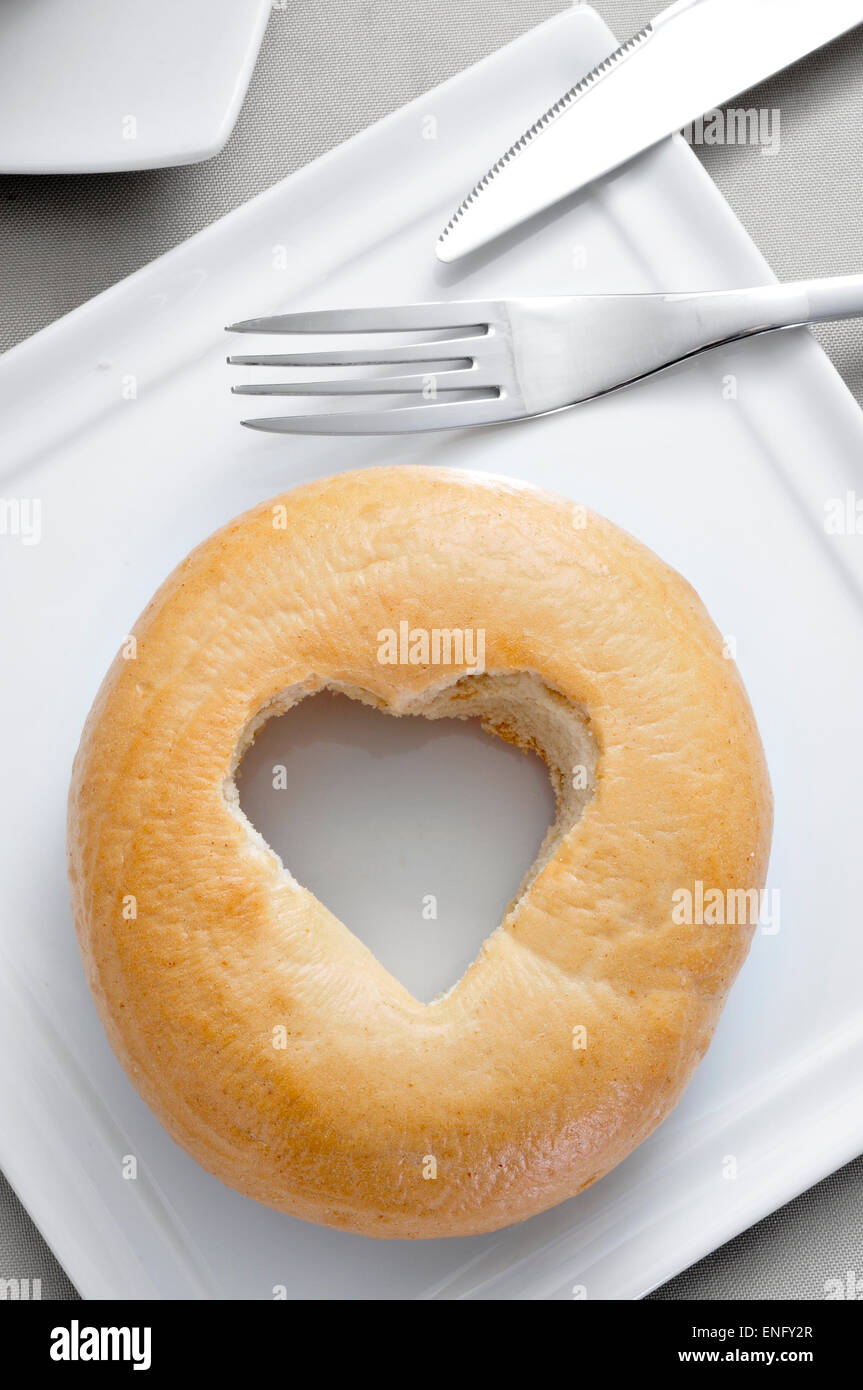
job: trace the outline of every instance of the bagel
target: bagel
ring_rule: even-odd
[[[626,533],[574,503],[513,481],[446,469],[400,466],[353,471],[302,486],[237,518],[197,548],[162,585],[105,678],[83,732],[70,790],[68,849],[74,916],[89,982],[113,1049],[139,1092],[178,1144],[223,1182],[264,1204],[318,1223],[378,1237],[442,1237],[487,1232],[517,1222],[578,1193],[623,1160],[671,1111],[706,1048],[755,926],[680,921],[680,891],[762,889],[771,837],[772,801],[761,744],[742,682],[699,598],[679,575]],[[558,815],[507,913],[458,984],[429,1004],[419,1003],[279,860],[240,810],[234,773],[262,723],[322,689],[343,693],[391,715],[471,718],[547,761]]]

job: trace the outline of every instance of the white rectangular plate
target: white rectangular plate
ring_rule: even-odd
[[[863,884],[857,809],[863,777],[860,700],[863,677],[861,537],[827,535],[824,504],[854,489],[863,452],[863,417],[812,339],[801,331],[723,351],[601,403],[514,428],[386,441],[277,438],[239,429],[248,401],[229,396],[223,323],[279,309],[476,295],[722,287],[766,280],[767,268],[683,142],[673,140],[485,259],[445,268],[434,259],[434,236],[475,176],[545,105],[614,47],[608,31],[590,10],[566,13],[278,186],[16,349],[0,363],[1,496],[42,501],[42,542],[0,536],[4,604],[2,717],[7,792],[0,803],[0,1114],[0,1162],[85,1296],[272,1298],[275,1285],[297,1298],[570,1298],[578,1285],[592,1298],[637,1298],[857,1153],[863,1146],[860,904]],[[770,886],[781,891],[781,930],[759,932],[708,1056],[675,1114],[613,1174],[580,1197],[512,1230],[471,1240],[379,1243],[283,1218],[221,1187],[174,1146],[134,1093],[111,1055],[87,992],[70,921],[64,871],[64,795],[79,731],[100,679],[128,628],[168,570],[211,529],[260,500],[313,476],[383,461],[447,464],[525,478],[581,499],[637,535],[689,578],[736,649],[766,743],[778,807]],[[138,1155],[138,1181],[121,1180],[122,1155]]]

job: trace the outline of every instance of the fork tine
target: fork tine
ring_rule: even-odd
[[[311,435],[384,435],[453,428],[468,428],[522,418],[523,412],[508,398],[501,395],[493,398],[458,402],[439,402],[403,407],[392,410],[291,415],[245,420],[241,423],[249,428],[267,432]]]
[[[231,386],[231,393],[238,395],[277,396],[393,395],[425,391],[434,382],[435,393],[491,388],[497,387],[496,374],[491,371],[470,367],[465,370],[417,373],[407,375],[283,382],[247,383]]]
[[[336,366],[401,364],[415,362],[470,361],[474,351],[487,341],[486,335],[400,346],[383,346],[372,348],[321,349],[300,353],[232,355],[226,359],[230,365],[259,366]]]
[[[465,327],[482,328],[499,316],[499,303],[492,301],[453,301],[401,306],[309,311],[251,319],[228,325],[226,331],[250,333],[316,333],[333,332],[364,333],[413,331]]]

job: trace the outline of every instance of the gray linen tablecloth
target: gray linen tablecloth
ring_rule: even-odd
[[[0,350],[28,336],[334,145],[567,6],[559,0],[329,0],[289,0],[274,10],[243,111],[230,141],[220,157],[199,166],[123,175],[0,179]],[[863,188],[863,31],[840,40],[735,104],[781,110],[781,148],[768,158],[757,146],[701,146],[698,154],[781,279],[863,270],[860,230]],[[826,1281],[853,1269],[863,1279],[863,1159],[857,1160],[653,1294],[658,1299],[824,1298]],[[42,1298],[76,1297],[74,1289],[6,1183],[0,1177],[0,1278],[42,1278]],[[863,321],[820,327],[817,334],[857,399],[863,404]],[[664,7],[653,0],[595,0],[595,6],[621,39],[628,36]]]

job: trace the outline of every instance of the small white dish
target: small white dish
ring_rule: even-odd
[[[154,168],[202,161],[218,153],[230,135],[248,86],[271,8],[266,0],[150,0],[4,0],[0,7],[0,174],[92,173]]]

